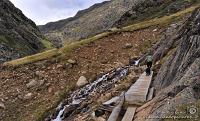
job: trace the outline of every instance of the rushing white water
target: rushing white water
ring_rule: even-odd
[[[92,83],[87,85],[82,88],[75,91],[70,95],[68,99],[71,100],[68,104],[63,107],[65,108],[62,108],[62,103],[58,106],[57,110],[59,110],[59,112],[56,118],[50,121],[62,121],[63,118],[66,118],[62,116],[66,108],[70,108],[68,107],[75,105],[80,105],[83,101],[87,100],[89,96],[90,96],[94,93],[100,91],[106,91],[106,89],[110,90],[110,85],[114,84],[120,80],[121,78],[125,77],[128,73],[129,66],[123,68],[119,68],[111,72],[104,75],[103,76]],[[110,75],[114,75],[110,78],[109,77]]]
[[[62,121],[62,117],[61,117],[63,113],[66,108],[64,105],[64,108],[61,110],[60,111],[57,117],[55,117],[57,118],[52,121]]]
[[[136,61],[135,62],[135,66],[139,65],[139,63],[140,59]]]

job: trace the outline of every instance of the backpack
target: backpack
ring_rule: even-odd
[[[152,56],[150,55],[148,55],[147,58],[147,62],[152,62],[153,60]]]

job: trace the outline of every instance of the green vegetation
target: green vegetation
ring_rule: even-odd
[[[53,49],[53,44],[47,40],[46,39],[42,39],[41,41],[44,46],[45,46],[46,50]]]
[[[16,66],[26,64],[31,63],[42,60],[58,56],[61,54],[58,52],[58,49],[52,49],[41,53],[40,53],[33,55],[18,59],[7,62],[4,63],[5,66]]]
[[[106,33],[102,33],[90,38],[86,39],[76,42],[69,44],[71,45],[65,45],[62,49],[61,47],[60,52],[66,54],[64,55],[68,55],[72,50],[82,46],[83,45],[85,45],[94,41],[100,39],[109,35],[113,33],[111,32],[104,32]]]
[[[3,44],[9,45],[10,48],[14,48],[20,52],[21,54],[26,55],[27,53],[30,49],[27,45],[23,45],[23,47],[19,41],[18,43],[15,41],[14,40],[11,36],[7,35],[0,35],[0,43],[5,43]]]
[[[31,63],[42,60],[54,57],[64,58],[63,57],[69,56],[72,51],[72,50],[87,44],[94,41],[98,40],[102,38],[110,35],[115,33],[124,32],[130,32],[135,31],[137,30],[159,25],[160,26],[165,26],[171,23],[180,19],[186,15],[186,14],[190,13],[198,7],[200,5],[196,5],[191,7],[176,13],[169,16],[165,16],[160,18],[156,18],[151,20],[145,21],[122,28],[123,29],[111,29],[110,31],[99,34],[90,38],[86,39],[66,45],[63,47],[59,49],[52,49],[45,52],[40,53],[35,55],[28,56],[23,58],[11,61],[4,63],[4,65],[11,66],[16,66],[24,64]],[[49,43],[45,45],[49,47],[50,47],[50,45]],[[144,47],[149,47],[149,43]]]
[[[138,23],[141,21],[145,21],[150,20],[154,18],[160,18],[166,15],[170,15],[175,13],[177,12],[186,9],[182,6],[193,5],[200,3],[200,1],[198,0],[165,0],[162,2],[164,3],[160,5],[155,7],[156,6],[152,6],[145,3],[144,3],[140,6],[143,6],[143,10],[142,11],[144,12],[138,12],[138,14],[130,16],[130,19],[129,19],[122,24],[122,26],[126,26],[131,24]],[[140,9],[139,11],[141,11]]]
[[[165,16],[161,18],[157,18],[147,21],[142,22],[135,24],[125,27],[123,27],[121,31],[134,31],[140,29],[146,28],[152,26],[159,25],[163,26],[164,25],[168,25],[168,24],[181,18],[187,14],[190,13],[197,8],[197,6],[193,6],[184,10],[168,16]]]
[[[4,37],[6,36],[0,35],[0,42],[2,42],[6,43],[8,40]]]

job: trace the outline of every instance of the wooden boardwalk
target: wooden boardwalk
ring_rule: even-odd
[[[151,72],[151,75],[147,76],[146,75],[145,71],[139,78],[129,89],[125,94],[125,102],[129,103],[128,104],[128,107],[124,116],[123,117],[122,121],[133,121],[134,117],[137,107],[138,104],[141,104],[152,99],[153,98],[154,88],[150,88],[151,83],[152,79],[153,72]],[[109,118],[110,120],[112,116],[114,114],[115,114],[116,114],[114,110]],[[106,102],[106,104],[111,102],[117,99],[115,98],[113,99],[111,99],[111,101]],[[111,121],[117,121],[115,120],[117,119],[113,120]],[[118,111],[117,113],[119,113],[119,109]],[[118,107],[117,105],[116,109]],[[121,104],[120,107],[121,109]],[[118,115],[114,115],[116,116]]]
[[[134,117],[136,109],[136,107],[128,107],[126,112],[122,120],[123,121],[132,121]]]
[[[134,104],[138,102],[145,102],[147,101],[147,97],[148,93],[152,78],[153,72],[152,72],[150,76],[146,76],[146,75],[145,71],[140,77],[130,88],[126,93],[125,96],[125,101],[129,103],[127,104]]]

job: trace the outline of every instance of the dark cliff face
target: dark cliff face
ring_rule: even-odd
[[[137,6],[134,7],[130,10],[125,13],[120,19],[120,20],[115,23],[115,26],[123,26],[128,25],[135,22],[138,22],[144,19],[151,19],[157,17],[162,17],[164,15],[169,15],[171,14],[179,11],[186,8],[192,4],[198,1],[194,0],[189,0],[191,1],[185,0],[144,0],[146,1],[142,3]]]
[[[197,107],[200,105],[195,105],[200,98],[200,40],[200,8],[195,10],[189,18],[181,26],[177,27],[175,31],[170,34],[165,36],[159,45],[154,47],[158,47],[153,57],[157,60],[163,56],[161,53],[165,54],[165,56],[167,52],[170,56],[165,57],[165,63],[163,63],[154,81],[153,86],[156,87],[156,96],[152,101],[147,104],[148,106],[143,110],[149,110],[151,111],[144,115],[152,117],[166,117],[171,115],[175,116],[179,115],[177,111],[179,106],[183,106],[187,105],[187,109],[193,106]],[[185,111],[182,111],[182,116],[190,116],[195,117],[197,113],[192,116],[188,111],[185,115]],[[142,111],[137,114],[140,115]],[[155,119],[149,119],[152,121]]]
[[[0,3],[0,62],[1,62],[17,58],[36,53],[40,51],[45,48],[44,47],[42,43],[41,44],[42,36],[39,30],[33,21],[32,21],[25,16],[24,16],[22,12],[18,9],[8,0],[1,0]]]

